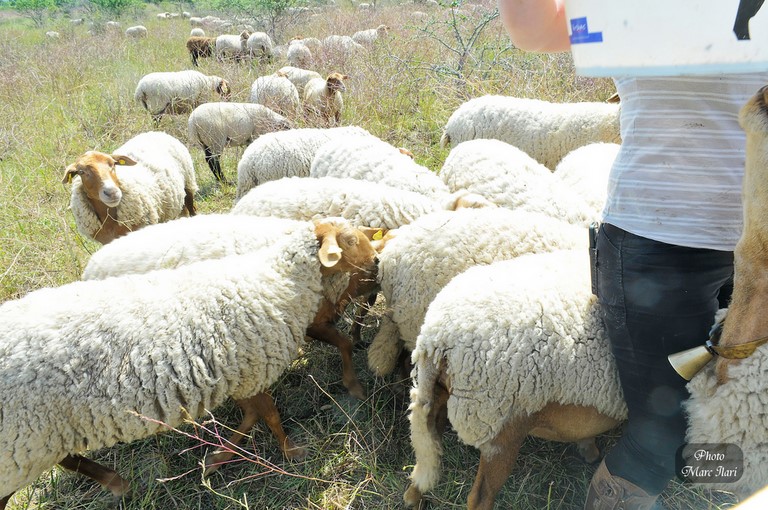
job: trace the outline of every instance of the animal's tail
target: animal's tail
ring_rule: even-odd
[[[369,368],[378,376],[385,376],[393,371],[402,348],[399,329],[397,325],[392,319],[391,312],[387,312],[381,318],[380,327],[367,351]]]
[[[450,140],[450,136],[447,131],[444,131],[440,139],[439,143],[441,148],[447,148],[449,147],[451,142]]]
[[[411,440],[416,459],[416,463],[410,477],[414,485],[422,494],[432,489],[437,483],[440,473],[441,459],[443,452],[441,441],[434,423],[430,426],[430,413],[434,404],[436,382],[440,372],[440,367],[424,352],[417,351],[414,356],[414,365],[417,372],[415,385],[411,392],[410,416]]]

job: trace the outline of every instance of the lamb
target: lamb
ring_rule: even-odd
[[[189,140],[203,148],[206,162],[217,180],[221,182],[226,182],[220,163],[220,157],[225,147],[240,146],[246,146],[263,134],[276,131],[290,129],[291,125],[289,120],[263,105],[248,103],[228,103],[219,102],[201,104],[191,114],[188,121]]]
[[[70,204],[78,231],[87,238],[106,244],[119,237],[147,225],[164,222],[177,218],[184,212],[191,216],[195,215],[194,195],[198,189],[192,159],[188,149],[178,140],[163,132],[148,132],[140,134],[129,140],[111,155],[96,151],[88,151],[66,168],[63,183],[72,183]]]
[[[607,196],[607,190],[610,171],[620,149],[620,144],[600,142],[578,148],[566,155],[558,164],[553,174],[554,178],[570,190],[573,195],[583,198],[593,211],[601,211],[605,204]]]
[[[215,44],[216,56],[221,60],[232,59],[236,61],[243,61],[249,54],[247,43],[250,34],[246,29],[238,35],[224,34],[216,37]]]
[[[342,92],[345,92],[344,80],[349,79],[349,76],[336,72],[329,74],[326,80],[315,78],[308,81],[304,89],[303,96],[304,104],[306,113],[322,119],[329,125],[333,123],[337,124],[340,122],[343,105]]]
[[[695,443],[734,443],[740,447],[744,456],[743,475],[737,482],[727,484],[727,490],[734,491],[743,496],[753,493],[768,483],[767,463],[768,453],[765,440],[765,431],[768,424],[765,371],[768,366],[768,350],[764,344],[744,360],[730,360],[717,356],[716,362],[694,377],[687,386],[691,396],[686,406],[689,417],[688,441]],[[746,134],[746,156],[743,194],[744,227],[734,253],[734,283],[733,292],[719,343],[720,347],[736,347],[765,337],[768,332],[764,318],[764,307],[767,299],[765,261],[767,235],[765,221],[768,206],[766,169],[768,165],[768,86],[764,86],[741,108],[739,121]]]
[[[196,28],[191,29],[190,34],[191,37],[205,37],[205,33],[203,29],[198,27],[194,27]],[[193,64],[197,65],[196,60],[197,59],[193,59]],[[187,45],[187,47],[188,51],[192,52],[191,51]],[[210,41],[208,44],[208,48],[210,48]],[[205,56],[210,56],[210,53],[209,54]]]
[[[478,139],[461,143],[452,149],[439,173],[451,192],[464,189],[484,197],[494,204],[511,209],[519,209],[546,214],[575,224],[587,226],[600,218],[602,207],[590,207],[590,203],[595,204],[599,199],[592,199],[574,194],[568,186],[554,177],[551,171],[517,148],[502,141],[490,139]]]
[[[311,67],[313,63],[313,56],[311,50],[305,45],[295,40],[289,43],[286,56],[288,61],[291,66],[302,68]]]
[[[318,149],[310,167],[309,177],[347,177],[375,182],[395,188],[420,193],[437,200],[446,197],[450,192],[441,179],[427,168],[415,163],[412,158],[405,154],[401,150],[374,136],[367,137],[339,138],[329,141]]]
[[[215,43],[215,38],[211,37],[207,37],[203,34],[201,35],[193,34],[187,39],[186,44],[187,52],[188,50],[194,66],[198,67],[198,58],[210,58],[213,54]],[[202,29],[194,29],[192,31],[198,30],[202,33]]]
[[[290,80],[278,73],[258,77],[252,84],[249,98],[249,102],[261,104],[270,108],[280,114],[289,117],[294,117],[299,108],[300,102],[299,92]]]
[[[362,128],[355,126],[347,126],[327,129],[315,128],[304,128],[265,134],[249,145],[244,152],[237,166],[238,177],[236,195],[236,200],[240,199],[252,188],[268,181],[294,176],[308,177],[313,158],[320,146],[334,138],[348,138],[354,136],[373,136]]]
[[[438,480],[442,450],[440,436],[448,419],[461,441],[480,450],[480,465],[466,506],[473,510],[490,510],[498,493],[514,466],[522,442],[528,434],[554,441],[578,442],[587,460],[594,461],[600,454],[589,439],[612,428],[626,418],[627,410],[595,295],[591,294],[587,250],[561,250],[548,253],[532,254],[469,269],[449,282],[429,306],[413,352],[415,374],[410,406],[411,440],[417,460],[404,498],[407,506],[416,506]]]
[[[138,38],[143,38],[147,37],[147,30],[145,26],[140,25],[130,27],[125,30],[125,35],[129,37]]]
[[[261,61],[271,62],[273,58],[273,41],[266,32],[252,32],[246,42],[247,49],[251,58],[255,58]]]
[[[567,154],[578,147],[597,142],[620,143],[619,124],[619,105],[599,102],[563,103],[552,103],[540,100],[501,96],[487,95],[466,101],[454,111],[448,120],[441,139],[441,145],[454,147],[464,141],[481,138],[497,139],[514,145],[551,170],[555,169],[558,162]]]
[[[375,28],[356,32],[352,35],[352,39],[356,42],[364,46],[368,45],[369,46],[373,45],[378,39],[387,37],[390,29],[387,25],[382,24]]]
[[[303,91],[308,81],[314,78],[322,79],[322,76],[318,72],[300,68],[291,66],[284,66],[277,71],[277,73],[288,78],[293,83],[297,90]]]
[[[267,392],[298,354],[307,327],[315,315],[323,297],[321,276],[374,267],[376,253],[364,235],[341,220],[312,223],[269,249],[252,254],[196,263],[176,269],[84,282],[40,290],[0,306],[0,334],[5,340],[0,347],[0,393],[4,404],[0,422],[0,502],[5,503],[14,491],[34,481],[43,471],[74,456],[95,465],[97,473],[91,475],[117,495],[127,494],[129,484],[118,475],[76,454],[80,452],[147,437],[183,423],[187,416],[199,417],[231,397],[247,410],[242,430],[254,408],[266,403],[279,425],[279,417]],[[216,453],[205,460],[210,468],[227,457]],[[293,443],[281,436],[281,447],[290,455]],[[37,372],[46,374],[45,378],[33,377]]]
[[[428,306],[452,278],[472,266],[489,264],[526,254],[581,247],[587,252],[587,230],[538,213],[485,208],[481,209],[464,209],[453,212],[443,211],[423,216],[396,231],[394,238],[388,241],[381,252],[378,278],[387,306],[381,320],[381,326],[368,350],[368,365],[376,375],[383,376],[392,372],[402,351],[413,352]]]
[[[228,100],[230,96],[230,87],[227,81],[217,76],[209,76],[192,70],[173,72],[153,72],[142,77],[137,86],[134,97],[152,116],[156,122],[165,114],[177,114],[190,112],[197,106],[205,101],[211,92],[219,94],[223,99]]]

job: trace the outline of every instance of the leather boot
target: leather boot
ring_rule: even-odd
[[[655,504],[658,496],[649,494],[639,487],[625,479],[610,474],[603,459],[594,474],[589,487],[584,510],[650,510],[656,508]]]

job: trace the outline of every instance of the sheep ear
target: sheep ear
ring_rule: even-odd
[[[322,265],[327,268],[335,266],[341,259],[342,250],[339,246],[334,231],[331,231],[322,237],[319,253],[319,258]]]
[[[218,92],[222,95],[228,95],[230,92],[229,86],[227,81],[222,79],[218,87]]]
[[[76,164],[73,163],[68,166],[65,171],[64,178],[63,176],[62,183],[64,184],[68,184],[72,182],[72,178],[76,175],[77,175],[77,169]]]
[[[137,162],[129,157],[115,154],[110,155],[115,161],[117,165],[126,166],[132,166],[137,164]]]

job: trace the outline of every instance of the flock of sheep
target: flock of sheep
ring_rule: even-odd
[[[410,418],[415,464],[405,504],[416,507],[438,480],[441,454],[440,434],[449,421],[462,441],[481,450],[481,462],[468,504],[471,509],[491,509],[527,434],[576,443],[587,461],[599,457],[593,438],[626,419],[626,408],[595,300],[590,291],[586,227],[601,216],[609,170],[619,148],[619,104],[598,103],[557,104],[530,99],[486,95],[466,102],[448,118],[441,142],[452,150],[437,174],[418,164],[408,150],[393,146],[357,126],[341,126],[335,99],[344,75],[306,78],[309,71],[293,64],[270,77],[291,84],[291,108],[302,80],[305,104],[314,104],[325,126],[295,129],[290,120],[297,110],[279,110],[280,87],[254,82],[250,103],[208,102],[213,92],[226,100],[231,91],[226,80],[194,71],[147,74],[137,85],[135,98],[153,117],[189,112],[189,142],[202,146],[208,166],[219,181],[226,181],[218,159],[226,145],[247,145],[237,167],[237,197],[229,213],[197,215],[194,200],[197,187],[191,154],[182,142],[160,131],[141,133],[110,154],[89,150],[67,167],[63,181],[71,183],[71,208],[79,233],[105,245],[92,256],[79,282],[39,290],[0,305],[0,428],[0,510],[13,494],[56,464],[88,475],[117,496],[130,496],[131,484],[114,471],[81,456],[82,452],[143,438],[202,415],[232,397],[243,410],[243,419],[229,440],[237,445],[262,416],[288,458],[303,458],[308,452],[286,435],[268,391],[299,354],[305,336],[337,346],[342,358],[342,381],[350,394],[362,400],[367,396],[351,362],[352,339],[334,325],[349,304],[383,298],[386,306],[368,354],[369,369],[378,376],[413,369]],[[766,482],[756,456],[746,459],[754,474],[739,486],[748,493]],[[233,455],[224,449],[205,456],[205,475],[216,470]],[[210,54],[200,51],[199,34],[188,47],[193,60],[219,53],[219,40],[208,41]],[[300,39],[288,46],[284,57],[260,45],[256,58],[289,58],[291,47],[311,47]],[[253,33],[236,35],[236,47],[254,59]],[[709,418],[707,442],[718,442],[726,433]],[[750,436],[748,419],[739,432],[729,429],[727,439]],[[702,397],[689,405],[701,414],[712,406]],[[313,103],[314,81],[326,99]]]

